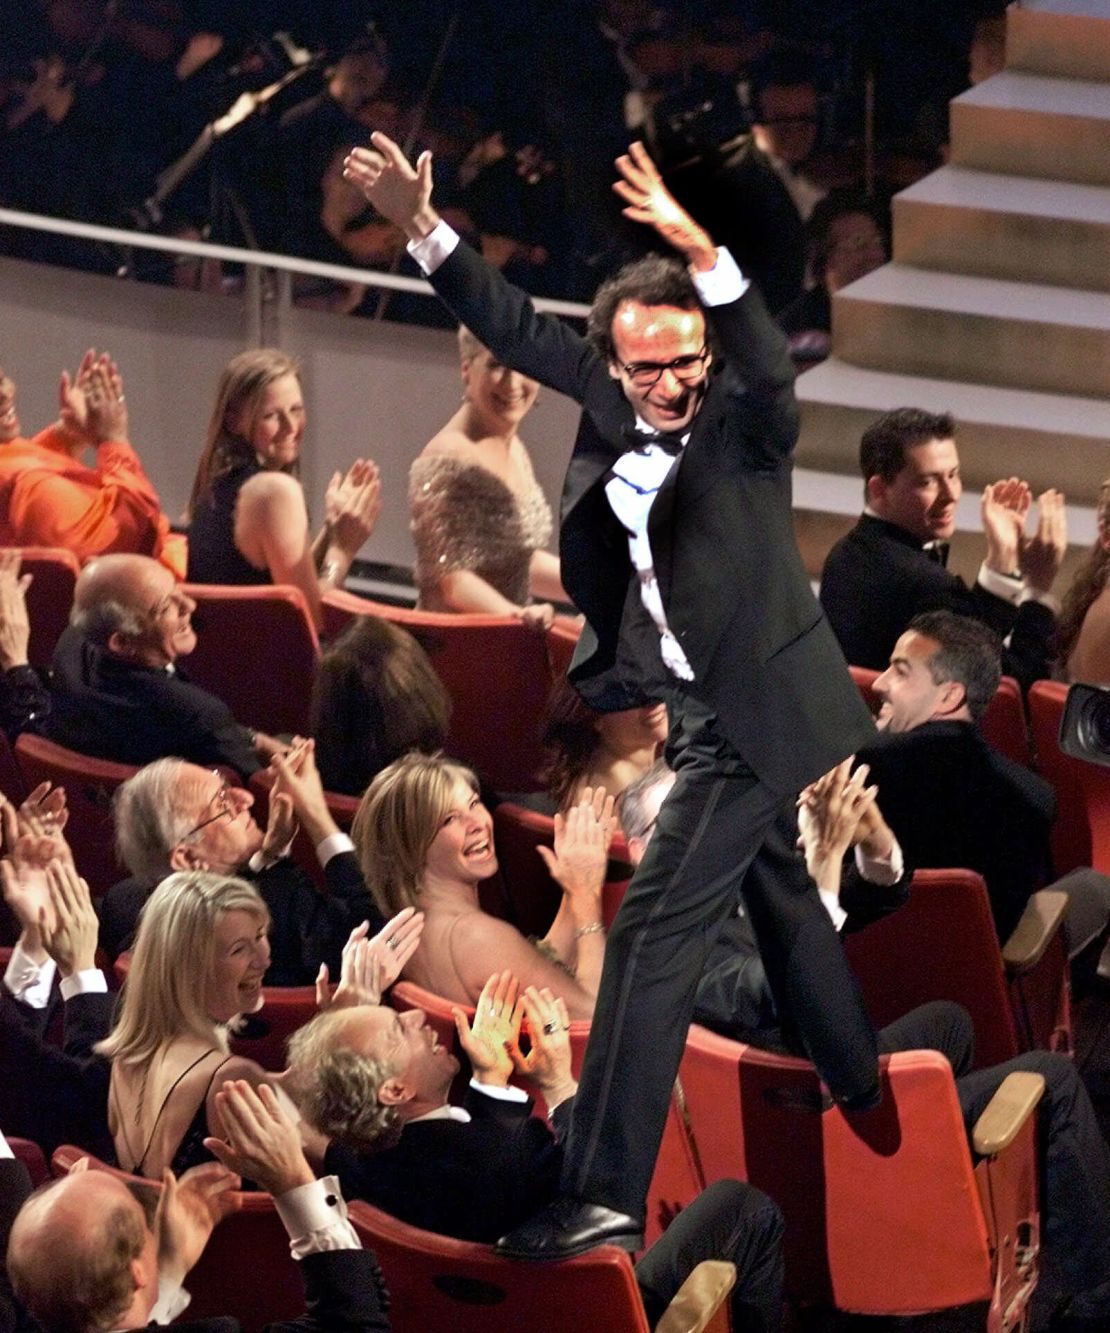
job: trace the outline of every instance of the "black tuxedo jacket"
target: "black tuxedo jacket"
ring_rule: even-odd
[[[107,1125],[107,1096],[110,1066],[91,1053],[95,1044],[109,1034],[116,997],[110,993],[77,995],[64,1004],[64,1050],[45,1041],[39,1011],[25,1009],[0,986],[0,1091],[0,1129],[10,1135],[29,1138],[39,1143],[48,1157],[58,1143],[73,1142],[110,1161],[115,1153]]]
[[[327,962],[332,977],[338,976],[342,949],[352,928],[364,920],[370,920],[372,935],[384,926],[384,920],[372,901],[354,853],[342,851],[330,858],[323,870],[328,893],[319,892],[310,876],[288,857],[257,873],[245,868],[236,872],[256,886],[271,914],[271,964],[265,977],[268,986],[301,986],[313,984],[321,961]],[[131,947],[140,911],[155,886],[133,877],[113,885],[100,904],[100,942],[113,961],[123,951]]]
[[[649,518],[649,537],[667,619],[697,677],[687,690],[713,708],[730,743],[762,781],[779,794],[794,793],[872,737],[872,723],[845,669],[844,659],[814,597],[795,543],[791,506],[791,458],[798,428],[792,368],[785,344],[753,287],[738,301],[706,310],[724,362],[712,376],[686,448],[656,497]],[[569,675],[588,703],[604,711],[627,707],[656,690],[663,673],[657,633],[643,609],[628,550],[628,536],[611,510],[603,487],[635,416],[606,363],[588,342],[556,318],[537,315],[529,299],[462,243],[429,279],[442,299],[502,362],[576,399],[585,408],[563,492],[560,552],[564,587],[587,619]]]
[[[176,756],[207,767],[224,765],[247,777],[262,766],[252,746],[249,729],[235,720],[225,702],[190,681],[180,665],[173,673],[125,661],[86,640],[75,628],[66,629],[54,650],[47,716],[40,712],[33,725],[43,735],[80,753],[140,766],[164,756]]]
[[[1051,878],[1050,833],[1056,810],[1055,793],[1046,781],[992,749],[972,723],[935,721],[899,734],[883,734],[858,753],[859,762],[870,765],[870,781],[878,784],[880,806],[908,859],[919,868],[968,868],[984,875],[1000,940],[1005,941],[1020,917],[1030,894]]]
[[[556,1134],[541,1120],[529,1114],[528,1104],[498,1101],[468,1088],[464,1105],[474,1118],[467,1124],[449,1120],[420,1121],[406,1125],[396,1146],[377,1153],[359,1153],[334,1142],[328,1147],[324,1172],[337,1175],[346,1198],[361,1198],[413,1226],[461,1239],[490,1244],[539,1210],[557,1195],[563,1154],[560,1140],[569,1127],[571,1100],[559,1106],[552,1117]]]
[[[1032,600],[1016,607],[975,584],[970,589],[961,578],[930,558],[919,539],[896,525],[864,513],[852,529],[830,550],[822,574],[819,597],[847,660],[853,665],[884,670],[897,640],[917,613],[934,610],[947,610],[979,620],[1001,637],[1012,636],[1003,656],[1003,669],[1025,685],[1047,674],[1055,617],[1049,608]]]

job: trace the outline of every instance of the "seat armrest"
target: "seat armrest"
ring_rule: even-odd
[[[721,1310],[736,1281],[736,1268],[730,1261],[706,1260],[698,1264],[690,1273],[670,1303],[656,1327],[656,1333],[702,1333],[710,1327],[715,1315]],[[731,1325],[726,1321],[721,1327],[727,1330]]]
[[[1031,970],[1042,958],[1049,944],[1061,927],[1068,903],[1068,895],[1065,891],[1044,889],[1031,894],[1021,918],[1002,948],[1003,962],[1008,975],[1018,975]]]
[[[1044,1092],[1045,1085],[1043,1075],[1027,1072],[1013,1072],[1005,1078],[976,1122],[972,1135],[972,1147],[980,1157],[993,1157],[1002,1152],[1014,1139],[1039,1102]]]

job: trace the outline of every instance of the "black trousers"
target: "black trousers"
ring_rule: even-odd
[[[709,1186],[673,1220],[664,1233],[636,1264],[636,1276],[650,1326],[654,1327],[689,1273],[704,1259],[730,1260],[737,1268],[737,1280],[730,1297],[733,1333],[778,1333],[782,1326],[783,1310],[784,1263],[781,1243],[784,1224],[780,1209],[769,1197],[751,1185],[732,1180],[720,1180]]]
[[[768,791],[717,731],[712,713],[683,689],[668,698],[672,725],[667,756],[678,778],[662,808],[646,856],[634,876],[607,943],[605,963],[574,1110],[561,1182],[565,1193],[639,1217],[642,1213],[700,980],[709,953],[744,884],[744,897],[779,1014],[795,1025],[803,1045],[837,1100],[864,1099],[877,1089],[877,1041],[837,935],[795,848],[797,830],[794,798]]]

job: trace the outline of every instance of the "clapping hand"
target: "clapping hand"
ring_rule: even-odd
[[[378,466],[370,460],[356,459],[345,475],[337,470],[330,480],[325,493],[325,518],[328,526],[329,538],[349,559],[353,558],[372,534],[381,510],[381,480]]]
[[[62,832],[66,817],[64,790],[43,782],[36,788],[18,810],[0,794],[0,824],[6,854],[0,862],[0,877],[4,898],[23,930],[29,933],[33,948],[37,948],[40,928],[44,921],[51,930],[55,924],[46,870],[56,860],[72,865],[72,855]]]
[[[502,1087],[507,1085],[514,1068],[512,1053],[518,1042],[523,1010],[517,1003],[519,983],[509,970],[492,975],[484,986],[478,1001],[473,1022],[469,1024],[465,1014],[460,1008],[452,1008],[460,1044],[470,1060],[474,1076],[478,1082]]]
[[[569,1036],[569,1017],[566,1002],[548,989],[528,986],[520,997],[520,1007],[529,1038],[529,1049],[526,1055],[517,1043],[510,1053],[516,1070],[536,1085],[543,1094],[549,1111],[576,1092],[576,1084],[571,1075],[571,1050]]]
[[[227,1080],[216,1095],[216,1105],[224,1137],[207,1137],[203,1144],[225,1167],[250,1180],[276,1197],[315,1178],[304,1154],[299,1129],[282,1109],[273,1088],[264,1083],[256,1089],[244,1080]]]
[[[1011,477],[996,482],[984,488],[981,506],[981,514],[987,541],[987,566],[1002,575],[1014,575],[1018,570],[1026,520],[1032,503],[1030,487],[1019,478]]]
[[[877,786],[867,787],[868,766],[862,763],[853,773],[850,769],[855,756],[850,756],[803,791],[798,801],[799,841],[805,854],[808,871],[819,887],[838,893],[840,885],[840,867],[847,850],[857,839],[857,829],[877,798]]]
[[[7,671],[27,664],[30,626],[25,594],[34,576],[29,573],[20,575],[21,551],[14,549],[0,550],[0,670]]]
[[[1038,520],[1035,532],[1029,537],[1022,536],[1019,552],[1019,566],[1025,582],[1032,588],[1043,593],[1049,592],[1062,564],[1067,548],[1067,526],[1065,500],[1062,492],[1051,488],[1037,498]]]
[[[380,1003],[381,995],[399,976],[419,944],[424,924],[424,914],[409,906],[396,914],[376,936],[368,939],[369,923],[364,921],[352,931],[342,951],[340,981],[334,993],[328,994],[329,971],[326,964],[322,964],[316,980],[317,1006],[321,1009]]]
[[[168,1281],[180,1285],[199,1259],[217,1223],[241,1206],[241,1198],[235,1192],[241,1183],[238,1175],[216,1161],[190,1168],[178,1180],[168,1168],[163,1172],[163,1187],[156,1214],[155,1229],[159,1243],[159,1274]]]
[[[77,874],[72,862],[56,858],[46,866],[50,913],[44,905],[40,910],[39,924],[43,947],[57,965],[61,976],[66,977],[94,968],[99,928],[98,918],[92,904],[87,882]]]
[[[614,813],[614,798],[600,787],[585,788],[579,801],[566,812],[556,814],[554,824],[554,850],[541,845],[536,848],[553,879],[558,883],[573,904],[580,904],[583,909],[575,914],[587,920],[597,920],[600,915],[600,897],[608,861],[608,854],[616,824]]]

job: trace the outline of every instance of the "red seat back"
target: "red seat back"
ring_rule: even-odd
[[[304,1311],[304,1290],[298,1264],[291,1258],[288,1236],[269,1194],[259,1191],[239,1194],[236,1209],[219,1223],[186,1283],[192,1298],[189,1307],[189,1320],[232,1315],[240,1320],[246,1333],[260,1333],[270,1323],[298,1318]],[[162,1183],[138,1178],[108,1165],[71,1145],[62,1145],[52,1156],[54,1175],[65,1175],[79,1159],[90,1156],[90,1169],[107,1171],[126,1181],[160,1191]]]
[[[625,1252],[606,1246],[559,1264],[519,1264],[496,1256],[491,1247],[444,1237],[409,1226],[358,1200],[350,1205],[349,1217],[365,1246],[377,1254],[391,1295],[390,1317],[395,1333],[428,1333],[432,1330],[449,1330],[455,1333],[568,1333],[572,1330],[604,1326],[606,1333],[647,1333],[648,1327],[630,1259]]]
[[[49,1179],[50,1173],[42,1150],[38,1144],[28,1139],[8,1135],[7,1141],[14,1157],[25,1165],[33,1187],[36,1187]]]
[[[66,833],[79,872],[87,881],[94,897],[102,895],[125,874],[115,855],[111,801],[116,788],[138,771],[136,767],[83,755],[28,732],[17,739],[15,753],[28,790],[47,780],[65,789],[68,814]]]
[[[197,631],[197,648],[183,662],[191,679],[224,701],[240,723],[271,734],[308,734],[311,693],[319,651],[317,636],[304,598],[298,588],[287,586],[244,587],[188,584],[183,588],[198,604],[192,620]]]
[[[21,549],[21,573],[31,573],[33,577],[26,599],[31,632],[28,648],[28,659],[33,666],[44,667],[50,664],[56,643],[67,626],[72,605],[75,585],[80,569],[77,559],[70,551],[58,548],[29,547]]]
[[[452,716],[447,748],[452,755],[472,766],[493,789],[504,792],[538,790],[543,757],[539,731],[554,677],[546,638],[510,617],[429,612],[393,606],[343,594],[326,594],[324,600],[325,626],[330,635],[343,627],[353,614],[374,614],[406,629],[418,639],[452,699]]]
[[[910,1052],[882,1058],[883,1103],[875,1112],[848,1116],[832,1105],[811,1064],[725,1040],[696,1026],[691,1029],[681,1069],[694,1134],[708,1180],[737,1175],[760,1187],[779,1203],[786,1217],[785,1249],[789,1293],[800,1303],[832,1304],[840,1310],[865,1314],[912,1314],[992,1299],[992,1250],[951,1071],[945,1058],[934,1052]],[[1022,1158],[1029,1192],[1035,1187],[1032,1132]],[[1035,1216],[1035,1202],[1025,1198],[1025,1214]]]
[[[914,874],[908,904],[862,929],[843,936],[849,960],[861,984],[868,1012],[877,1027],[886,1025],[918,1005],[940,999],[958,1002],[970,1012],[974,1026],[976,1067],[983,1068],[1014,1057],[1021,1050],[1010,1005],[1000,951],[983,877],[966,870],[925,870]]]

